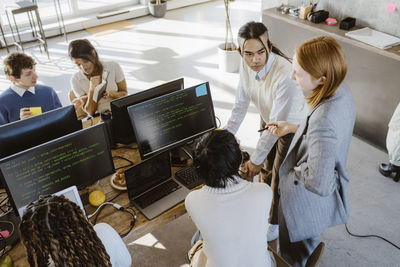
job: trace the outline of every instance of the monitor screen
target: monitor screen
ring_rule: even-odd
[[[108,141],[107,132],[104,123],[81,130],[7,157],[0,160],[0,177],[14,206],[18,210],[30,202],[37,199],[41,195],[54,193],[73,185],[79,186],[88,185],[114,172],[114,166]]]
[[[216,125],[212,100],[208,82],[178,91],[128,107],[128,110],[136,137],[141,157],[145,158],[181,145],[199,136],[216,128]]]
[[[114,136],[115,142],[119,143],[128,144],[136,141],[130,119],[128,114],[127,107],[162,95],[170,93],[184,88],[184,80],[185,79],[182,78],[163,84],[153,88],[149,89],[121,98],[113,100],[110,104],[111,108],[112,118],[112,125]]]
[[[82,129],[82,125],[81,121],[77,120],[75,109],[73,105],[63,107],[35,116],[25,119],[6,124],[0,127],[0,159],[35,146]]]

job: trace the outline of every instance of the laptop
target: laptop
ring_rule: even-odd
[[[75,203],[81,208],[85,216],[86,216],[86,213],[79,194],[76,186],[72,186],[57,192],[53,194],[59,196],[64,195],[66,198]],[[18,209],[18,212],[21,218],[22,218],[23,215],[27,207],[27,205],[24,206]]]
[[[177,181],[172,176],[169,152],[164,152],[140,163],[124,171],[127,185],[128,196],[131,202],[144,214],[146,218],[150,220],[183,201],[190,190]]]

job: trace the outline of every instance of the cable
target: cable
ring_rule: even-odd
[[[138,146],[137,148],[137,145],[136,145],[133,147],[125,145],[126,146],[121,146],[114,148],[117,149],[124,149],[137,150]]]
[[[13,248],[17,242],[19,242],[18,226],[20,218],[15,215],[11,213],[12,214],[6,215],[8,214],[1,214],[0,217],[0,231],[1,229],[0,236],[0,258],[1,258]]]
[[[121,211],[125,212],[131,215],[132,217],[129,227],[128,231],[122,234],[120,234],[121,239],[122,238],[128,235],[134,227],[136,222],[136,217],[137,219],[136,212],[132,209],[130,208],[131,211],[128,210],[128,208],[124,208],[124,207],[116,203],[110,202],[104,202],[97,208],[95,212],[89,215],[88,214],[88,219],[92,218],[97,212],[93,225],[94,224],[95,226],[99,213],[100,215],[100,211],[107,205],[111,205],[118,210]],[[115,198],[120,195],[118,195],[113,198],[114,200]]]
[[[133,164],[135,163],[130,160],[124,157],[120,156],[114,156],[111,158],[116,159],[121,159],[126,161],[130,163],[129,165],[122,166],[115,169],[118,170],[124,168],[130,167],[136,164]]]
[[[128,164],[130,165],[125,165],[117,168],[114,170],[119,170],[123,168],[127,168],[132,166],[135,164]]]
[[[390,241],[380,236],[376,235],[357,235],[350,232],[348,228],[347,224],[345,224],[346,231],[352,236],[362,238],[368,237],[372,237],[379,238],[387,242],[393,246],[398,249],[400,249],[400,247],[396,245]]]
[[[221,126],[221,122],[220,119],[216,116],[214,117],[218,120],[219,124],[217,127],[218,128],[222,127]]]
[[[121,238],[123,238],[129,234],[134,227],[136,222],[136,217],[137,219],[136,213],[133,209],[128,207],[128,208],[121,207],[120,211],[124,211],[128,213],[132,216],[132,221],[131,219],[130,225],[128,231],[124,232],[126,233],[120,234]],[[131,212],[127,209],[129,209],[133,212]]]
[[[7,200],[8,200],[8,196],[7,196],[2,200],[0,202],[0,207],[4,206],[3,205],[3,202]],[[7,204],[6,202],[5,206]]]
[[[116,156],[118,155],[114,156],[111,158],[116,159],[121,159],[127,161],[131,164],[134,165],[134,164],[135,163],[130,160],[124,157],[120,156]]]
[[[7,195],[5,198],[0,201],[0,210],[1,210],[3,214],[1,215],[3,215],[9,212],[8,209],[8,205],[9,207],[8,203],[9,203],[8,201],[9,199]],[[4,205],[7,209],[5,210],[3,209]],[[7,201],[7,202],[4,201],[8,200]]]
[[[101,212],[101,210],[106,206],[102,206],[99,210],[99,211],[96,216],[93,222],[93,225],[97,224],[97,220],[99,215]]]
[[[95,212],[98,212],[94,220],[93,224],[95,225],[97,221],[99,215],[101,211],[104,207],[106,205],[102,205],[104,206],[98,208],[98,211]],[[110,200],[107,202],[111,202],[110,203],[114,200],[123,193],[121,192],[123,191],[120,192]]]
[[[88,219],[92,219],[90,218],[92,217],[101,209],[102,209],[103,206],[110,204],[110,205],[114,205],[114,203],[110,202],[105,202],[103,203],[91,214],[87,216]]]
[[[0,223],[7,223],[11,225],[12,226],[11,231],[10,233],[9,231],[9,236],[12,236],[14,234],[15,228],[14,224],[10,221],[0,221]],[[8,237],[4,237],[2,233],[0,231],[0,239],[5,239]]]
[[[189,157],[189,158],[193,160],[193,156],[182,146],[180,147],[179,148],[185,152],[185,155],[186,153]]]

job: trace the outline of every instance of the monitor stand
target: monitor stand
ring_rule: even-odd
[[[195,149],[197,142],[198,138],[194,140],[189,142],[177,148],[171,150],[171,164],[174,166],[179,167],[183,167],[187,166],[188,162],[189,159],[193,160]]]

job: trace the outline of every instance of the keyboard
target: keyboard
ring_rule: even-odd
[[[175,173],[175,178],[187,188],[190,189],[192,189],[202,184],[203,182],[198,175],[196,171],[194,166],[189,166],[180,170]]]
[[[143,209],[149,206],[155,202],[175,191],[181,187],[180,185],[171,179],[164,183],[163,183],[142,195],[135,199],[134,201],[139,207]]]

